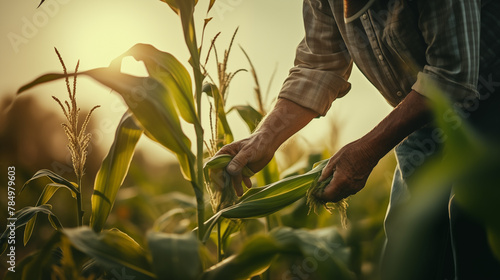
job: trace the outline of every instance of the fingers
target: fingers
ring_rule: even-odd
[[[249,157],[246,152],[242,151],[235,151],[230,144],[222,148],[217,154],[229,154],[234,156],[226,168],[226,170],[231,177],[232,183],[237,195],[241,196],[243,193],[242,181],[247,187],[251,187],[252,185],[250,178],[242,175],[243,168],[245,167],[249,160]]]
[[[347,197],[351,194],[349,190],[349,186],[345,182],[344,178],[338,178],[342,176],[341,174],[335,174],[334,178],[332,180],[329,185],[325,188],[323,193],[321,199],[332,202],[337,202]]]
[[[241,174],[236,174],[238,175],[231,175],[231,177],[232,183],[237,195],[240,196],[244,195],[243,194],[242,182],[242,178]]]
[[[241,151],[239,153],[235,155],[226,168],[226,169],[229,174],[234,175],[241,174],[243,167],[247,164],[249,159],[248,158],[247,154]]]
[[[248,188],[252,187],[252,183],[250,179],[250,177],[243,177],[243,181],[247,188]]]
[[[336,172],[333,177],[331,181],[325,188],[320,198],[325,201],[336,202],[355,194],[361,190],[365,186],[366,180],[353,180],[349,175],[342,172]]]

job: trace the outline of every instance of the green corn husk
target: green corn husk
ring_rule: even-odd
[[[256,218],[269,215],[293,203],[302,197],[307,196],[307,202],[311,210],[315,212],[321,204],[331,213],[332,208],[337,208],[341,216],[342,226],[345,227],[347,222],[346,213],[347,203],[345,199],[335,203],[327,203],[317,198],[316,195],[323,191],[330,181],[332,177],[319,183],[317,181],[328,160],[317,162],[313,169],[304,174],[288,177],[274,183],[261,187],[254,187],[246,191],[238,200],[228,175],[222,180],[216,180],[216,182],[207,182],[211,199],[215,214],[204,223],[207,227],[206,241],[213,227],[221,218],[240,219]],[[210,180],[210,169],[223,169],[231,161],[231,156],[227,155],[223,155],[214,158],[205,164],[205,179]],[[244,170],[244,175],[251,175],[251,170]]]
[[[238,200],[238,197],[232,185],[230,176],[225,169],[231,160],[232,156],[223,154],[212,158],[204,164],[204,174],[207,192],[209,193],[212,210],[216,213],[220,210],[235,204]],[[243,175],[250,177],[254,175],[252,171],[246,167],[243,170]]]

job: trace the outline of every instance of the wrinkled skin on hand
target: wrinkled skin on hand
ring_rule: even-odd
[[[357,140],[345,146],[334,155],[330,159],[327,165],[323,170],[321,175],[318,181],[323,181],[333,174],[333,178],[328,186],[327,186],[319,199],[330,202],[337,202],[351,195],[355,194],[364,187],[369,176],[379,159],[375,156],[370,147],[360,140]]]
[[[238,196],[243,194],[242,182],[249,188],[252,184],[249,177],[243,175],[242,170],[246,165],[252,172],[257,172],[264,168],[272,159],[276,150],[269,142],[265,135],[260,133],[256,133],[242,140],[231,143],[221,148],[216,155],[227,154],[233,156],[233,158],[226,168],[227,172],[232,176],[232,180],[233,186]]]

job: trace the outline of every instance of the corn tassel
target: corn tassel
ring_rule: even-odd
[[[311,210],[316,212],[318,205],[324,205],[326,209],[330,212],[333,207],[338,208],[341,215],[342,226],[346,227],[346,211],[347,203],[345,199],[335,203],[325,203],[317,198],[316,194],[323,191],[330,181],[332,177],[322,182],[318,183],[317,181],[328,161],[326,160],[316,163],[313,169],[304,174],[288,177],[274,183],[261,187],[254,187],[246,191],[238,200],[228,175],[222,180],[207,181],[211,178],[210,169],[222,169],[231,161],[231,156],[227,155],[223,155],[214,158],[205,164],[204,172],[212,199],[217,204],[212,208],[217,209],[217,213],[204,223],[208,227],[204,240],[206,241],[210,234],[211,230],[221,218],[239,219],[256,218],[266,216],[280,210],[307,195],[307,202]],[[247,167],[242,173],[246,176],[251,176],[253,173]],[[217,193],[219,192],[226,192],[232,194]]]

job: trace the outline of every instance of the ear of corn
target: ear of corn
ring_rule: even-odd
[[[215,157],[214,157],[204,165],[204,176],[205,178],[207,191],[210,195],[212,208],[215,213],[229,206],[232,206],[238,199],[238,198],[232,185],[230,177],[225,170],[225,168],[232,158],[230,155],[220,155]],[[252,176],[253,172],[245,166],[243,173],[246,176]]]
[[[288,177],[274,183],[261,187],[251,188],[236,201],[232,195],[226,195],[218,192],[234,192],[232,185],[230,180],[224,180],[224,185],[220,185],[221,181],[210,182],[211,187],[211,194],[215,201],[219,203],[215,209],[219,209],[214,216],[205,222],[207,229],[204,240],[208,239],[211,230],[221,218],[241,219],[256,218],[268,215],[280,210],[307,195],[310,208],[315,211],[319,205],[325,205],[328,211],[334,207],[339,208],[339,211],[342,216],[343,226],[345,226],[346,220],[345,216],[347,204],[344,200],[334,204],[321,201],[315,196],[318,192],[322,192],[331,179],[318,183],[317,181],[323,169],[329,161],[325,160],[316,164],[314,168],[305,174]],[[231,161],[231,156],[225,155],[214,158],[205,164],[205,173],[206,179],[209,178],[209,169],[223,168]],[[230,197],[234,201],[223,201],[220,199]]]

